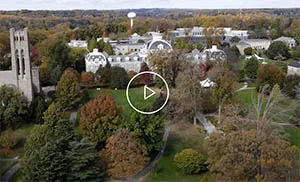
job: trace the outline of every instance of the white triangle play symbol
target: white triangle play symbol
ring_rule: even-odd
[[[156,92],[150,88],[146,85],[144,87],[144,100],[146,100],[154,95],[155,95]],[[150,93],[148,96],[147,92],[151,92]]]

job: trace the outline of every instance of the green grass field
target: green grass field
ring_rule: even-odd
[[[131,107],[127,101],[126,94],[126,89],[112,90],[114,89],[102,89],[98,91],[94,89],[88,91],[89,97],[90,100],[96,98],[99,94],[104,95],[108,95],[112,97],[116,103],[117,107],[121,107],[124,118],[129,118],[131,113],[135,111],[131,108]],[[158,97],[158,94],[157,94],[150,98],[145,101],[144,102],[143,93],[143,87],[138,87],[140,88],[130,88],[129,93],[132,104],[138,108],[144,108],[152,110],[151,109],[152,105]]]
[[[289,136],[289,140],[291,144],[291,145],[295,145],[299,147],[300,147],[300,128],[292,126],[284,126],[284,129]]]
[[[205,135],[200,133],[197,129],[190,125],[186,128],[182,128],[174,126],[172,126],[176,128],[171,130],[169,137],[164,155],[158,163],[157,166],[145,179],[146,182],[158,181],[171,182],[175,182],[179,181],[188,182],[199,181],[205,178],[209,178],[209,174],[208,172],[197,175],[187,175],[185,174],[173,164],[173,159],[176,153],[188,148],[193,148],[198,151],[202,153],[206,152],[205,148],[203,145],[204,137]]]

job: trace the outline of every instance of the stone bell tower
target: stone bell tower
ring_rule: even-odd
[[[16,31],[13,27],[10,30],[10,37],[11,53],[12,73],[14,74],[16,81],[16,86],[27,98],[30,102],[33,98],[33,92],[32,75],[32,71],[29,52],[28,28],[24,28],[26,29]]]

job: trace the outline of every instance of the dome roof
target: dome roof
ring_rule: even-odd
[[[103,53],[99,52],[98,53],[98,49],[94,49],[92,53],[91,51],[90,53],[86,55],[85,59],[87,60],[85,61],[91,62],[95,62],[102,61],[106,60],[106,58]]]
[[[146,46],[148,50],[171,50],[173,49],[171,45],[167,41],[163,40],[161,36],[153,36],[153,39],[152,40],[148,42]]]

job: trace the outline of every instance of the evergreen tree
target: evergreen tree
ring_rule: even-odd
[[[70,109],[78,103],[80,99],[80,92],[79,75],[76,70],[69,68],[70,69],[65,70],[57,86],[56,95],[56,101],[60,104],[66,109]]]
[[[93,50],[93,49],[97,47],[97,41],[95,37],[93,37],[89,40],[88,45],[88,49],[91,53]]]

